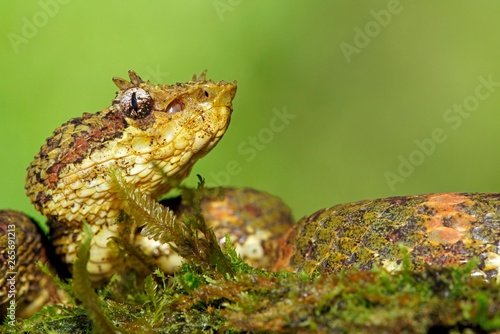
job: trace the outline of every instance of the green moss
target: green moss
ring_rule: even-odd
[[[500,291],[498,285],[470,275],[470,268],[429,269],[415,274],[405,270],[399,275],[391,275],[381,269],[369,271],[350,270],[339,275],[308,277],[298,274],[257,272],[236,274],[232,280],[224,278],[214,271],[204,272],[196,265],[189,263],[184,265],[181,272],[173,277],[165,277],[160,271],[150,275],[140,286],[131,275],[122,282],[130,287],[126,297],[115,298],[118,294],[116,280],[98,292],[106,315],[121,331],[162,332],[209,332],[224,331],[236,333],[248,332],[291,331],[314,332],[318,331],[361,332],[375,331],[380,332],[406,331],[411,332],[424,332],[435,326],[454,328],[469,327],[478,330],[491,330],[500,328]],[[62,333],[78,329],[85,333],[90,323],[89,310],[82,307],[52,307],[47,308],[40,314],[25,322],[24,330],[35,333],[55,331]],[[64,312],[58,315],[55,310]]]
[[[76,299],[81,301],[69,306],[49,306],[30,319],[18,322],[18,329],[31,333],[86,333],[93,329],[109,330],[112,325],[121,333],[257,333],[290,332],[312,333],[401,332],[420,333],[434,329],[488,331],[500,329],[500,285],[471,274],[477,264],[473,262],[466,266],[437,269],[428,267],[419,272],[411,272],[411,255],[405,253],[402,272],[392,275],[381,268],[365,271],[353,268],[335,275],[307,275],[300,273],[278,272],[274,273],[249,267],[240,260],[232,248],[220,247],[197,210],[181,224],[172,224],[170,216],[140,196],[123,184],[123,195],[136,209],[126,210],[135,220],[137,215],[142,215],[141,219],[147,227],[154,224],[151,235],[158,238],[168,238],[168,242],[176,242],[178,252],[188,259],[176,276],[170,277],[157,270],[145,278],[138,277],[133,272],[114,276],[108,285],[94,293],[82,288],[75,291]],[[204,189],[201,181],[199,189],[183,189],[183,198],[196,208]],[[80,247],[80,262],[74,266],[85,267],[85,247]],[[81,273],[80,284],[85,286],[85,273]],[[169,234],[162,232],[162,228],[169,229]],[[197,238],[200,233],[204,238]]]

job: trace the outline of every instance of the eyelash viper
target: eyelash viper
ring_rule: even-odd
[[[171,85],[154,85],[130,71],[130,81],[118,78],[112,79],[119,89],[111,106],[95,114],[86,113],[65,123],[54,131],[28,168],[26,183],[27,194],[37,209],[48,218],[52,243],[64,263],[70,264],[76,259],[76,246],[81,239],[82,221],[88,221],[94,233],[88,270],[91,279],[97,284],[104,282],[122,265],[120,257],[107,246],[108,239],[117,235],[119,227],[115,222],[123,208],[123,202],[111,189],[108,170],[113,167],[122,173],[128,183],[135,184],[144,194],[156,198],[179,184],[189,173],[194,163],[214,147],[227,130],[232,112],[232,102],[236,92],[236,83],[214,82],[205,78],[205,73],[188,82]],[[203,202],[203,211],[221,240],[227,231],[238,242],[237,249],[252,265],[281,270],[330,273],[354,266],[367,270],[377,265],[396,272],[401,266],[403,248],[412,255],[413,268],[418,271],[426,265],[444,266],[464,264],[474,256],[481,260],[475,275],[500,278],[500,194],[477,194],[451,193],[396,197],[343,204],[318,211],[294,224],[289,208],[274,196],[250,189],[226,188],[208,195]],[[0,255],[2,274],[11,271],[8,267],[9,226],[14,226],[17,234],[18,256],[28,256],[28,260],[18,261],[16,270],[20,276],[31,272],[31,279],[21,280],[20,299],[27,306],[25,314],[30,315],[47,300],[56,298],[49,283],[35,280],[41,273],[33,265],[35,258],[44,261],[46,257],[34,223],[19,212],[5,210],[0,212]],[[160,245],[140,235],[139,231],[133,231],[130,236],[133,243],[156,260],[157,266],[170,273],[181,261],[164,245]],[[8,284],[4,278],[0,285],[0,312],[4,312],[8,298]],[[189,210],[171,202],[163,203],[175,210]]]

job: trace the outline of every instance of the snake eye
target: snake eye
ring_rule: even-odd
[[[120,101],[120,107],[127,117],[135,119],[139,119],[143,118],[147,116],[151,113],[153,104],[153,100],[149,94],[145,90],[138,88],[132,88],[125,92],[122,97]]]
[[[139,108],[137,100],[137,95],[135,91],[134,93],[133,91],[131,100],[132,106],[132,107],[136,113],[139,109]]]

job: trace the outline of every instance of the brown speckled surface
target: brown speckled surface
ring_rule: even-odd
[[[404,246],[412,256],[414,269],[419,270],[426,264],[434,266],[460,265],[468,262],[472,257],[480,257],[479,274],[497,277],[500,264],[500,194],[496,193],[486,194],[444,193],[414,196],[394,197],[338,205],[319,211],[308,217],[303,218],[283,239],[280,251],[280,257],[276,268],[286,268],[296,271],[302,270],[309,273],[318,270],[322,272],[334,272],[354,266],[358,266],[363,269],[370,269],[376,264],[384,267],[389,270],[397,270],[401,265],[402,251],[400,246]]]

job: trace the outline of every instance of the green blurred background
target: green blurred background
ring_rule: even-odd
[[[457,191],[500,192],[498,144],[500,140],[500,87],[493,84],[489,91],[480,84],[479,77],[500,82],[499,2],[495,1],[272,1],[219,0],[213,1],[123,1],[89,2],[65,0],[2,1],[1,40],[1,104],[2,116],[0,136],[2,185],[0,195],[0,206],[24,211],[41,220],[24,193],[25,168],[54,129],[70,118],[105,108],[113,98],[116,88],[111,81],[112,76],[126,77],[129,68],[155,83],[171,83],[188,80],[193,74],[208,68],[208,76],[215,80],[238,80],[238,87],[231,127],[217,148],[198,163],[187,182],[194,186],[196,173],[203,175],[209,184],[251,186],[278,195],[293,208],[296,218],[333,204],[396,195]],[[465,102],[472,111],[462,116],[448,109]],[[431,134],[436,128],[443,133],[438,142],[430,143]],[[283,121],[275,116],[286,112],[290,116]],[[403,160],[418,166],[399,167]],[[425,152],[414,141],[426,142]],[[479,91],[481,99],[473,97]]]

